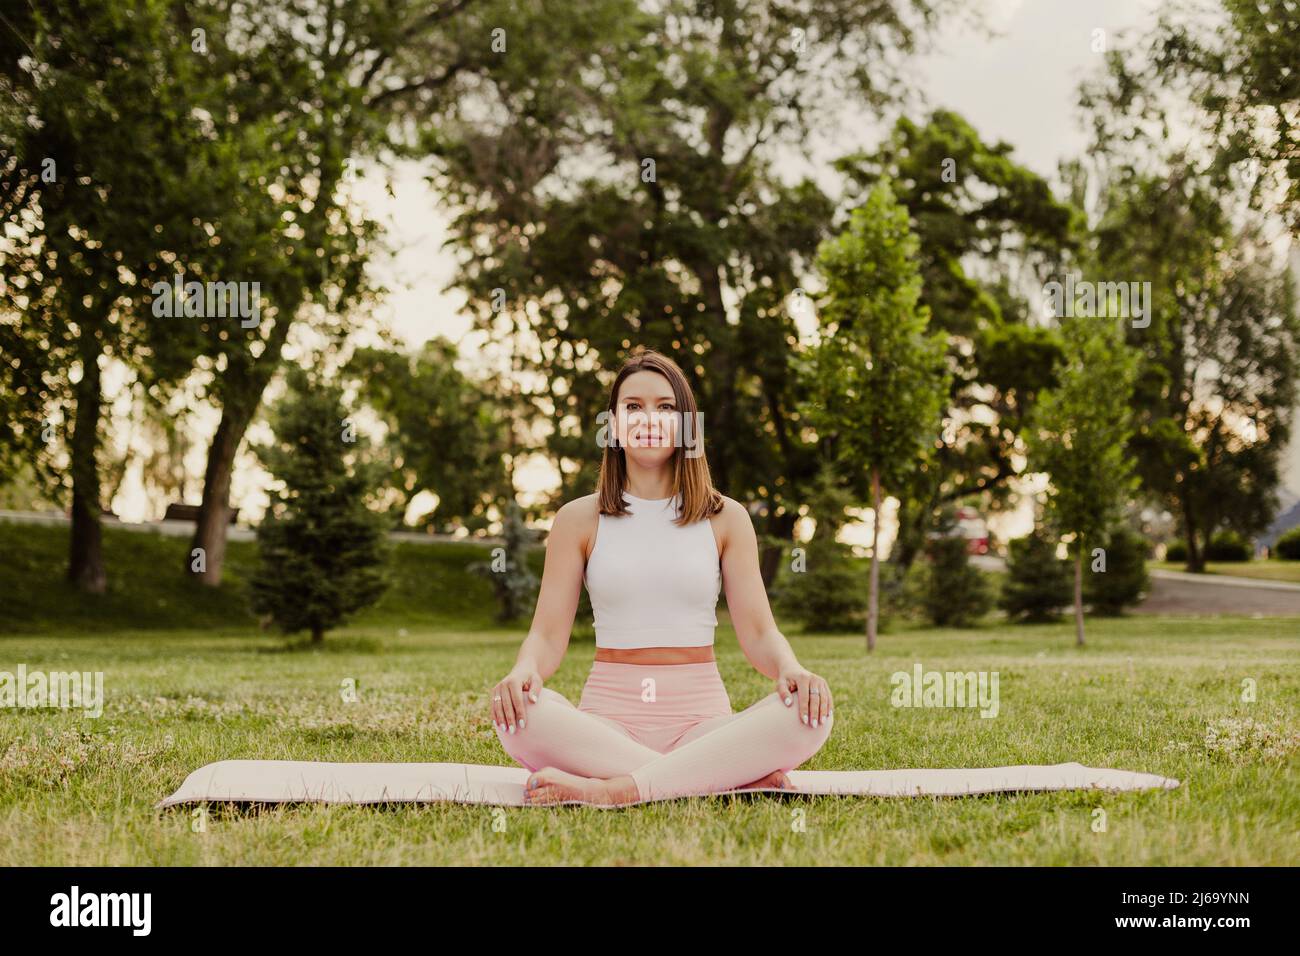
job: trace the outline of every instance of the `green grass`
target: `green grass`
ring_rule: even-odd
[[[258,566],[254,542],[230,541],[220,589],[200,586],[184,573],[189,540],[105,527],[104,550],[109,582],[108,593],[98,597],[83,596],[65,580],[67,531],[62,527],[0,523],[0,633],[71,633],[206,629],[236,633],[257,623],[248,606],[245,583]],[[464,572],[467,564],[490,557],[488,546],[453,542],[421,544],[403,542],[394,545],[390,588],[378,604],[357,618],[357,624],[401,622],[475,629],[493,626],[493,590],[485,578]],[[530,556],[539,573],[543,557],[540,549]]]
[[[1176,776],[1185,784],[1177,790],[1118,794],[1071,792],[949,798],[711,797],[608,810],[585,808],[503,808],[450,805],[210,807],[205,829],[196,833],[193,806],[154,811],[153,805],[205,762],[233,758],[345,761],[450,761],[509,764],[491,728],[486,690],[509,669],[526,626],[492,627],[475,579],[423,577],[460,560],[431,550],[412,553],[405,583],[384,608],[329,636],[323,650],[307,650],[241,621],[210,623],[222,610],[220,591],[187,627],[162,625],[177,599],[166,582],[184,543],[172,540],[143,555],[160,569],[148,580],[124,556],[123,532],[108,543],[122,586],[111,620],[86,629],[94,602],[69,594],[45,603],[27,594],[20,605],[36,618],[25,622],[6,609],[13,633],[0,637],[0,669],[103,670],[106,700],[103,717],[88,720],[74,711],[0,709],[0,865],[701,864],[935,864],[1288,865],[1300,858],[1300,788],[1297,773],[1300,619],[1128,618],[1090,621],[1088,647],[1075,649],[1070,624],[954,630],[905,629],[883,635],[870,659],[860,636],[790,636],[803,664],[829,680],[837,703],[835,732],[805,769],[988,766],[1072,761]],[[998,670],[1001,712],[990,720],[971,710],[892,708],[889,676],[918,662],[933,670]],[[728,626],[717,637],[720,667],[737,711],[770,692],[770,682],[746,663]],[[577,640],[548,685],[576,702],[595,647]],[[7,596],[16,573],[39,585],[26,557],[35,534],[7,544],[0,582]],[[129,627],[133,591],[163,594],[168,605],[141,611],[141,624]],[[339,687],[349,678],[359,686],[360,702],[344,704]],[[1258,684],[1256,704],[1239,700],[1246,677]],[[446,608],[474,604],[457,626]],[[1106,832],[1092,830],[1097,807],[1106,811]]]
[[[1206,573],[1296,583],[1300,583],[1300,561],[1275,559],[1244,562],[1211,562],[1206,564]],[[1186,571],[1186,565],[1182,562],[1150,562],[1150,568],[1174,571]]]

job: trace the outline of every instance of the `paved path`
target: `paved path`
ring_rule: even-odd
[[[1266,616],[1300,616],[1300,584],[1214,574],[1199,574],[1162,570],[1151,570],[1151,591],[1142,605],[1134,609],[1136,613],[1153,614],[1260,614]]]

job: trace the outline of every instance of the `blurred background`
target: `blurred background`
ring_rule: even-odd
[[[618,364],[638,345],[673,355],[697,389],[715,484],[752,511],[769,586],[804,608],[813,587],[836,593],[817,613],[859,621],[861,596],[783,572],[795,551],[828,534],[833,545],[812,570],[859,567],[877,548],[901,590],[936,538],[961,538],[976,569],[1003,580],[1013,541],[1043,535],[1063,562],[1082,536],[1047,505],[1063,464],[1032,453],[1037,399],[1064,389],[1073,333],[1049,304],[1051,283],[1065,278],[1146,288],[1146,317],[1119,316],[1132,373],[1122,383],[1125,426],[1108,440],[1132,466],[1106,497],[1100,546],[1122,530],[1148,574],[1134,578],[1119,607],[1300,614],[1300,481],[1300,443],[1293,438],[1297,352],[1297,14],[1294,3],[1198,2],[670,2],[140,2],[19,3],[0,18],[0,136],[4,229],[0,241],[0,516],[12,594],[63,577],[71,594],[127,590],[133,574],[113,565],[113,535],[155,530],[177,540],[157,572],[228,592],[227,542],[252,542],[265,515],[306,513],[309,489],[352,482],[350,501],[404,546],[460,540],[497,548],[512,535],[528,553],[563,502],[592,492],[599,459],[595,422]],[[911,429],[926,440],[900,453],[875,508],[865,458],[857,470],[835,435],[874,428],[851,416],[815,418],[820,347],[836,337],[840,302],[817,253],[883,183],[915,236],[912,273],[879,277],[882,290],[916,283],[927,329],[943,336],[947,377],[938,414]],[[324,457],[288,454],[292,443],[330,442]],[[1183,573],[1218,575],[1217,589],[1187,583]]]

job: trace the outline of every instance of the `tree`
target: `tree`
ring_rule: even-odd
[[[200,509],[192,544],[208,556],[201,580],[212,587],[220,584],[230,507],[229,494],[235,458],[296,323],[310,317],[347,317],[347,308],[372,292],[363,269],[376,242],[376,228],[350,201],[346,180],[351,161],[395,147],[402,111],[435,101],[453,76],[489,56],[485,34],[463,47],[448,37],[468,0],[449,0],[438,4],[385,0],[264,0],[252,5],[235,0],[215,0],[199,7],[207,25],[213,72],[228,79],[208,107],[215,137],[228,148],[229,204],[217,227],[221,242],[208,270],[259,278],[269,305],[258,324],[232,330],[214,325],[198,330],[203,352],[222,373],[213,377],[207,396],[222,410],[208,453]],[[334,328],[334,339],[342,338],[345,328]]]
[[[1077,645],[1084,645],[1082,570],[1086,550],[1101,538],[1115,520],[1137,481],[1125,447],[1132,431],[1132,396],[1137,360],[1125,344],[1115,318],[1072,317],[1060,320],[1065,341],[1065,362],[1058,375],[1059,386],[1041,397],[1032,417],[1027,441],[1030,466],[1051,476],[1046,507],[1052,526],[1064,534],[1073,535],[1074,605]]]
[[[369,443],[351,429],[339,389],[294,366],[289,372],[289,393],[273,410],[274,443],[257,448],[258,456],[282,488],[272,489],[270,506],[258,529],[259,566],[250,583],[253,610],[268,615],[285,634],[309,629],[313,644],[323,641],[324,633],[378,600],[388,585],[381,571],[386,558],[384,517],[368,507],[366,500],[378,484],[375,470],[364,458]]]
[[[429,340],[415,356],[376,348],[358,348],[347,365],[346,374],[359,380],[359,395],[388,425],[387,445],[392,465],[389,482],[401,496],[404,514],[414,496],[425,490],[438,496],[436,512],[420,517],[416,523],[430,530],[451,534],[458,526],[480,531],[490,523],[488,508],[514,494],[501,460],[508,449],[507,418],[499,400],[500,383],[469,380],[455,368],[456,346],[444,338]]]
[[[1029,536],[1010,541],[1006,579],[999,603],[1010,619],[1023,619],[1033,622],[1056,620],[1060,609],[1072,601],[1070,572],[1057,557],[1058,538],[1037,526]]]
[[[1142,535],[1125,526],[1116,526],[1103,543],[1103,554],[1090,562],[1090,574],[1085,578],[1084,596],[1095,614],[1115,616],[1122,614],[1125,607],[1139,602],[1149,589],[1149,575],[1146,565],[1148,543]]]
[[[1283,268],[1272,263],[1268,236],[1280,223],[1295,235],[1300,222],[1300,174],[1295,106],[1300,100],[1300,17],[1294,3],[1258,3],[1251,0],[1173,0],[1164,4],[1156,26],[1141,40],[1115,48],[1107,57],[1108,73],[1083,87],[1080,98],[1094,129],[1090,153],[1102,169],[1103,213],[1096,234],[1097,259],[1110,274],[1139,274],[1153,286],[1152,328],[1129,336],[1145,355],[1138,383],[1138,422],[1132,446],[1145,491],[1178,516],[1189,570],[1203,571],[1206,545],[1221,528],[1247,536],[1265,527],[1275,511],[1280,452],[1289,437],[1300,369],[1295,298]],[[1183,129],[1192,129],[1187,145],[1177,145]]]
[[[1224,528],[1249,536],[1265,529],[1275,513],[1282,454],[1291,433],[1300,369],[1300,323],[1293,284],[1271,251],[1257,221],[1235,222],[1241,212],[1213,175],[1187,161],[1175,160],[1168,171],[1149,175],[1114,171],[1096,230],[1096,271],[1110,278],[1145,279],[1150,286],[1149,328],[1130,324],[1127,340],[1141,355],[1135,398],[1135,429],[1129,448],[1145,491],[1178,517],[1190,571],[1203,571],[1205,543]]]
[[[793,555],[790,568],[782,570],[772,594],[773,602],[781,611],[803,624],[805,632],[837,632],[858,630],[863,627],[870,599],[868,589],[848,548],[837,541],[838,532],[847,522],[846,509],[853,501],[828,470],[818,477],[811,496],[809,511],[815,522],[814,534],[801,551]]]
[[[804,412],[830,464],[857,493],[864,475],[869,478],[869,495],[873,511],[873,533],[867,630],[868,651],[874,649],[877,629],[879,580],[879,536],[884,490],[900,486],[914,467],[919,455],[936,440],[949,379],[944,357],[944,336],[929,330],[929,310],[920,304],[921,280],[916,263],[919,241],[909,227],[907,211],[897,203],[887,182],[874,186],[862,206],[854,210],[844,233],[822,245],[817,262],[826,280],[825,303],[819,314],[822,336],[808,358],[810,400]]]
[[[636,343],[659,349],[679,361],[706,412],[710,463],[717,484],[743,503],[756,503],[762,539],[788,541],[820,462],[796,415],[802,388],[795,364],[796,304],[807,302],[801,282],[832,219],[835,202],[811,179],[779,176],[777,159],[834,120],[828,106],[848,101],[873,114],[896,97],[906,76],[897,66],[951,5],[899,0],[865,4],[852,0],[774,0],[640,4],[627,0],[590,0],[565,13],[521,3],[499,25],[508,37],[529,36],[529,51],[506,52],[488,72],[466,81],[448,116],[436,115],[426,142],[440,161],[436,181],[457,211],[453,234],[464,265],[459,278],[481,329],[494,340],[520,335],[528,347],[524,370],[545,385],[531,397],[538,417],[553,425],[540,441],[563,475],[558,501],[592,485],[598,461],[589,428],[607,396],[596,369],[611,366]],[[784,548],[767,546],[761,562],[770,584]]]
[[[185,337],[150,336],[146,280],[175,261],[184,262],[211,240],[205,230],[215,192],[211,172],[221,161],[196,110],[213,83],[191,51],[191,38],[174,5],[155,0],[54,0],[20,5],[7,13],[0,30],[0,133],[4,138],[0,174],[5,245],[0,250],[6,282],[0,284],[0,342],[7,360],[0,390],[1,427],[55,484],[71,488],[68,578],[84,591],[103,592],[109,583],[101,549],[100,515],[104,505],[100,469],[104,369],[115,358],[133,369],[152,363],[169,370],[189,362]],[[57,442],[44,436],[70,420],[67,465],[56,456]]]
[[[967,540],[944,527],[941,516],[940,530],[930,537],[925,548],[927,561],[919,581],[920,599],[927,617],[937,627],[968,627],[977,623],[993,607],[994,597],[986,576],[970,563]]]
[[[1108,155],[1126,154],[1136,167],[1159,155],[1172,130],[1190,122],[1203,143],[1199,158],[1208,163],[1216,179],[1244,191],[1253,207],[1268,214],[1279,212],[1295,235],[1300,229],[1300,133],[1295,106],[1300,99],[1300,8],[1293,2],[1261,2],[1257,0],[1165,0],[1153,29],[1135,41],[1118,46],[1107,54],[1107,74],[1083,87],[1080,98],[1093,123],[1095,143]]]
[[[1054,384],[1050,373],[1062,354],[1057,330],[1031,323],[1032,308],[1026,292],[1054,271],[1079,248],[1086,227],[1081,210],[1053,195],[1049,182],[1015,161],[1010,144],[985,141],[963,117],[948,110],[936,110],[922,123],[900,117],[887,139],[873,151],[844,156],[835,165],[848,176],[851,199],[887,176],[919,239],[919,263],[923,282],[921,303],[929,309],[931,326],[948,334],[948,360],[954,373],[947,403],[950,426],[904,487],[896,487],[899,529],[890,560],[907,569],[943,507],[976,494],[995,506],[1006,501],[1021,458],[1021,431],[1036,394]]]

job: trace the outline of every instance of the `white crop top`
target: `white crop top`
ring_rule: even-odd
[[[623,493],[630,514],[623,516],[599,514],[597,536],[584,576],[592,608],[597,647],[622,648],[712,646],[717,624],[716,607],[721,588],[720,556],[710,520],[702,519],[682,527],[673,524],[683,497],[650,500]]]

